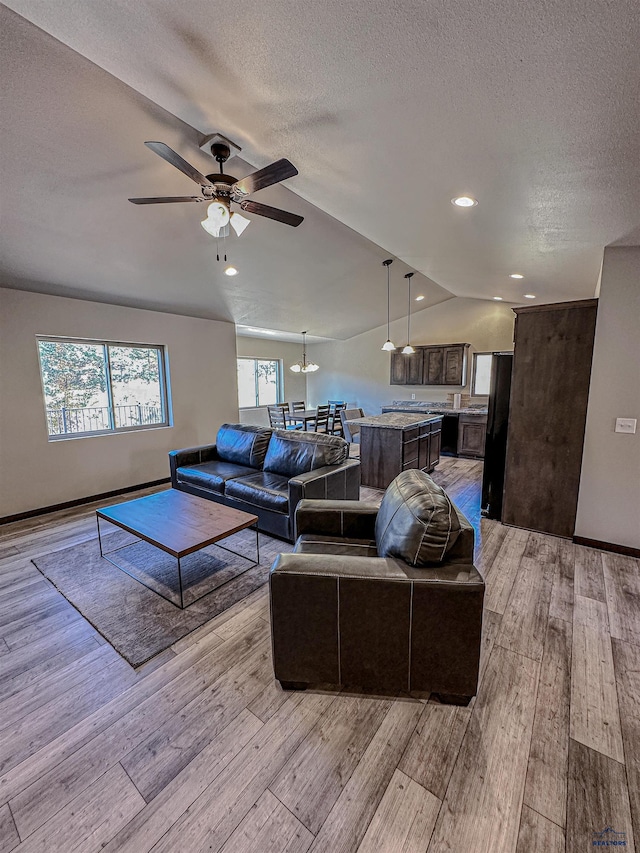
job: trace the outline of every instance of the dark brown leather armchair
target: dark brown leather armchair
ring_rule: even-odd
[[[441,489],[423,471],[404,471],[387,489],[380,508],[357,501],[301,501],[296,511],[297,539],[293,554],[280,554],[271,569],[270,586],[274,673],[285,688],[301,689],[312,683],[344,684],[371,690],[425,691],[438,694],[442,701],[466,705],[476,692],[480,657],[484,580],[473,564],[474,533],[472,526]]]

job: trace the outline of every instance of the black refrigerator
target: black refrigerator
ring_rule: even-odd
[[[481,510],[484,517],[501,520],[505,470],[507,436],[513,356],[513,352],[494,352],[492,360],[483,476]]]

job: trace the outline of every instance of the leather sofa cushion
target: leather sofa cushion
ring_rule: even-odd
[[[343,463],[348,457],[348,443],[339,437],[317,433],[294,433],[281,430],[273,430],[264,462],[264,471],[278,474],[288,479],[321,467]]]
[[[384,495],[376,518],[375,535],[378,552],[381,557],[393,557],[402,559],[412,566],[424,566],[441,562],[460,534],[460,520],[447,494],[425,473],[417,469],[410,469],[399,474],[389,486]]]
[[[289,506],[288,478],[276,474],[265,472],[257,472],[250,475],[227,481],[225,489],[225,495],[245,502],[254,506],[287,514]]]
[[[238,424],[223,424],[219,429],[216,440],[216,448],[218,457],[222,460],[255,469],[262,469],[272,432],[271,429],[258,426]]]
[[[301,534],[297,539],[294,549],[295,554],[324,554],[339,555],[347,557],[377,557],[376,543],[372,540],[353,539],[340,537],[312,534]],[[346,564],[344,569],[348,571]]]
[[[190,466],[184,466],[177,469],[178,482],[207,489],[220,494],[224,493],[226,481],[235,477],[248,475],[255,472],[252,468],[218,460]]]

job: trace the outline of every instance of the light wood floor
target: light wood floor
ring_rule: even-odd
[[[363,696],[325,691],[284,694],[272,677],[266,586],[184,639],[137,671],[133,671],[31,564],[30,558],[95,537],[94,505],[0,527],[0,852],[178,851],[362,853],[399,853],[455,851],[494,853],[582,853],[593,848],[594,833],[609,828],[624,834],[630,852],[640,837],[640,569],[637,560],[579,547],[562,540],[478,519],[480,462],[445,459],[435,475],[480,531],[477,562],[487,581],[481,686],[470,708],[445,707],[423,697]],[[276,554],[282,544],[264,539],[263,553]]]

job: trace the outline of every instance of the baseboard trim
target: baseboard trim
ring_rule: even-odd
[[[169,477],[162,479],[131,486],[62,503],[3,517],[0,518],[0,525],[22,520],[78,506],[96,501],[102,500],[136,491],[141,489],[154,487],[171,482]]]
[[[640,549],[622,545],[600,541],[578,536],[574,536],[572,541],[576,544],[611,552],[633,557],[640,558]]]

